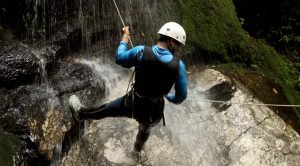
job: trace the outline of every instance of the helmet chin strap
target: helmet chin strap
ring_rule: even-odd
[[[167,47],[170,52],[174,55],[174,51],[175,51],[172,45],[172,41],[170,39],[167,43]]]
[[[162,48],[167,49],[174,55],[175,51],[173,46],[171,40],[167,40],[169,41],[158,42],[157,45]]]

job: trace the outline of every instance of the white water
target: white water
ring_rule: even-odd
[[[88,66],[93,70],[95,74],[94,77],[96,77],[100,84],[103,80],[104,81],[105,91],[106,96],[108,96],[113,93],[120,92],[124,91],[119,89],[115,88],[117,84],[119,84],[121,79],[125,77],[128,72],[127,73],[122,70],[121,67],[114,64],[112,64],[111,59],[105,58],[99,58],[91,60],[84,59],[79,62]],[[127,85],[126,83],[124,84],[124,83],[122,84]]]

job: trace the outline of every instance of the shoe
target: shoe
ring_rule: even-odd
[[[141,151],[138,151],[134,149],[131,153],[132,157],[135,162],[140,163],[142,160]]]
[[[135,163],[135,164],[142,165],[151,165],[149,158],[145,150],[138,151],[134,148],[132,152],[131,151],[132,158]]]
[[[84,108],[84,105],[82,105],[79,99],[76,95],[72,95],[71,97],[70,95],[69,102],[69,107],[71,111],[73,117],[75,121],[79,123],[80,121],[79,114],[78,116],[78,111],[82,108]]]

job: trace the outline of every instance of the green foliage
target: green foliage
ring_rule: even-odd
[[[286,43],[289,43],[291,41],[300,43],[300,36],[285,35],[283,35],[279,41],[281,42],[282,41]]]
[[[288,43],[290,41],[290,37],[287,35],[283,35],[281,39],[278,41],[282,41]]]
[[[300,44],[300,36],[295,36],[294,39],[295,42],[299,42]]]
[[[17,147],[20,142],[19,141],[15,136],[8,134],[0,130],[0,165],[3,166],[8,166],[13,165],[13,157],[15,154],[16,147]]]

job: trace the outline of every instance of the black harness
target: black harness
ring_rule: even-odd
[[[178,59],[174,57],[170,62],[163,62],[159,60],[157,56],[153,52],[151,47],[145,47],[144,51],[142,52],[143,56],[141,61],[141,65],[136,69],[135,76],[134,90],[141,96],[143,96],[155,98],[163,97],[164,95],[168,94],[172,87],[174,83],[178,78],[179,72],[179,61]]]
[[[179,71],[179,60],[175,57],[169,62],[163,62],[159,61],[158,57],[153,52],[151,47],[145,47],[143,51],[139,52],[137,56],[137,60],[143,55],[140,66],[136,66],[135,71],[132,76],[132,78],[135,73],[135,83],[132,84],[132,89],[127,95],[130,99],[132,103],[132,118],[135,115],[139,115],[136,117],[143,117],[150,112],[149,117],[155,117],[159,116],[156,114],[159,113],[163,120],[163,124],[165,127],[165,120],[163,110],[164,105],[164,101],[163,96],[169,93],[174,83],[178,79]],[[143,112],[134,112],[135,108],[140,106],[140,104],[148,106],[143,106]],[[159,112],[155,112],[156,109],[160,110]],[[153,104],[148,105],[152,102]]]

